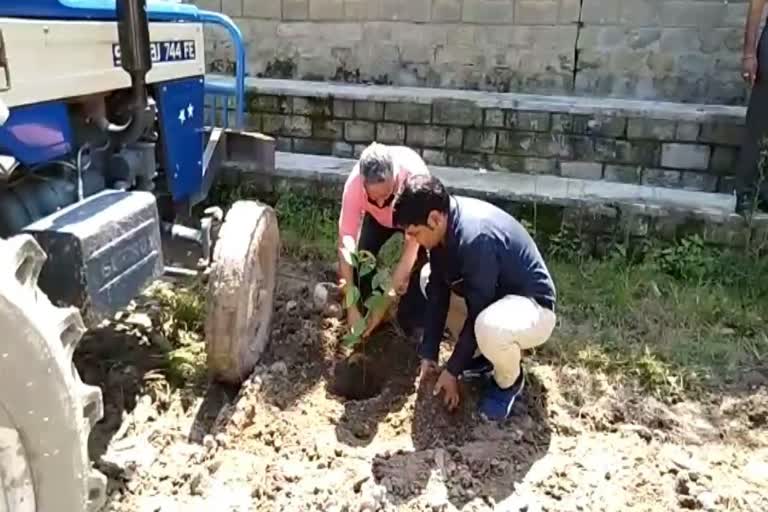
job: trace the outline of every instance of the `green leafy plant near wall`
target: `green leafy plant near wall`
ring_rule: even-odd
[[[346,236],[343,240],[342,255],[346,262],[355,270],[356,282],[348,284],[345,288],[345,307],[349,308],[355,305],[360,308],[361,293],[360,288],[360,280],[374,272],[376,272],[372,279],[372,291],[370,296],[362,306],[366,309],[366,313],[356,324],[351,326],[350,331],[342,340],[346,346],[353,347],[359,343],[371,317],[387,308],[390,302],[389,292],[391,288],[391,274],[387,268],[377,268],[377,258],[369,251],[357,251],[356,242],[352,237]]]

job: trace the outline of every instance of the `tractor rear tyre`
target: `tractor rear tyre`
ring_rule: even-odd
[[[106,477],[91,468],[87,448],[88,437],[92,426],[104,416],[100,388],[83,384],[72,361],[72,355],[85,329],[77,308],[55,308],[36,284],[46,255],[31,235],[20,235],[7,240],[0,239],[0,512],[77,512],[98,510],[104,504]]]
[[[205,327],[208,371],[213,380],[239,385],[248,378],[265,348],[270,336],[276,278],[280,249],[280,238],[277,218],[274,210],[270,206],[254,201],[236,201],[227,213],[215,243],[208,284],[207,313]]]

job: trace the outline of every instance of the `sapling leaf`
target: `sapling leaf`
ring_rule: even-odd
[[[361,278],[371,273],[376,267],[375,261],[367,260],[361,260],[359,266],[358,271]]]
[[[351,331],[354,335],[358,337],[362,335],[367,325],[367,318],[361,318],[352,326]]]
[[[350,285],[346,288],[345,299],[345,307],[349,308],[357,304],[360,298],[360,291],[356,286]]]
[[[374,293],[367,299],[365,303],[365,307],[370,311],[379,311],[387,307],[389,302],[388,297],[380,293]]]
[[[390,272],[386,269],[380,269],[373,278],[372,282],[372,286],[374,290],[379,289],[385,290],[390,287],[391,277]]]
[[[349,333],[343,337],[342,342],[345,346],[349,347],[353,347],[359,341],[360,337],[351,333]]]

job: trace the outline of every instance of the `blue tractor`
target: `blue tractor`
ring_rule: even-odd
[[[250,166],[274,167],[274,139],[242,131],[245,57],[240,32],[228,17],[174,0],[0,0],[0,484],[0,512],[79,512],[99,509],[104,501],[105,477],[92,469],[86,448],[90,429],[104,415],[100,389],[83,384],[72,362],[72,353],[85,330],[114,315],[165,272],[205,272],[208,292],[205,327],[209,370],[212,378],[232,383],[243,382],[256,363],[268,340],[280,242],[275,212],[268,206],[254,201],[238,201],[226,212],[210,205],[199,217],[193,214],[204,202],[223,162],[239,161]],[[236,78],[231,88],[205,83],[204,25],[221,25],[231,33],[236,56]],[[173,267],[163,253],[169,239],[194,243],[200,255],[196,268]],[[207,126],[204,120],[206,94],[224,96],[223,126]]]

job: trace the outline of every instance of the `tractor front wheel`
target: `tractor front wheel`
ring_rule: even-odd
[[[227,213],[214,246],[211,268],[208,278],[207,312],[205,326],[208,368],[210,375],[214,380],[238,385],[248,378],[267,344],[270,335],[277,270],[280,250],[280,239],[277,219],[274,208],[256,201],[236,201]]]

